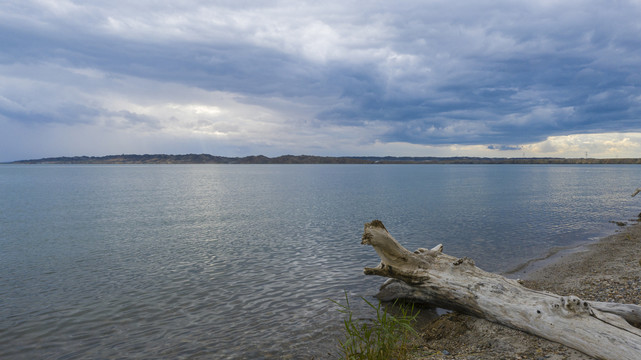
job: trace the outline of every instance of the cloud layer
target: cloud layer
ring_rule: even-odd
[[[339,155],[381,151],[404,151],[444,153],[453,146],[500,151],[544,150],[543,143],[566,136],[598,134],[593,140],[616,142],[623,134],[641,131],[641,1],[598,2],[594,1],[469,1],[341,2],[187,1],[115,1],[23,0],[9,2],[0,9],[0,124],[3,129],[0,161],[31,156],[134,152],[215,152],[225,155],[307,153]]]

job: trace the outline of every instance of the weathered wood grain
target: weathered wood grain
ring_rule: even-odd
[[[515,280],[481,270],[468,258],[457,258],[443,253],[442,244],[430,250],[420,249],[415,252],[410,252],[394,239],[380,221],[375,220],[365,225],[362,244],[372,245],[382,261],[376,268],[364,268],[365,275],[377,275],[391,278],[383,284],[377,296],[382,300],[404,299],[431,304],[438,307],[455,310],[470,314],[566,345],[598,359],[617,360],[641,360],[641,330],[631,325],[641,323],[641,307],[636,305],[588,302],[573,296],[562,296],[546,292],[528,289]]]

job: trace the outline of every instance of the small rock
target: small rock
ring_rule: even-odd
[[[441,352],[442,354],[448,356],[446,355],[450,355],[450,353],[446,350],[442,350]]]

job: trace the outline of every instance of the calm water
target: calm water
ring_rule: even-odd
[[[327,298],[340,299],[346,290],[353,297],[374,295],[383,278],[362,276],[362,268],[379,263],[373,248],[359,245],[363,223],[380,218],[393,235],[410,250],[444,243],[446,252],[456,256],[471,256],[482,269],[504,272],[528,260],[545,255],[554,247],[571,245],[616,231],[608,221],[635,218],[641,209],[641,200],[628,195],[641,184],[641,166],[397,165],[171,165],[128,166],[0,165],[0,359],[160,358],[245,359],[278,358],[307,359],[328,357],[340,328],[340,314]]]

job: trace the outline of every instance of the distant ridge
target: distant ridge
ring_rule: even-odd
[[[12,162],[14,164],[354,164],[371,163],[371,161],[364,160],[347,157],[327,157],[304,155],[287,155],[271,158],[262,155],[242,157],[225,157],[206,154],[186,154],[182,155],[150,154],[139,155],[133,154],[125,154],[121,155],[111,155],[99,157],[82,156],[66,157],[58,157],[29,160],[23,160]]]
[[[28,160],[23,160],[11,162],[13,164],[641,164],[641,158],[615,158],[605,159],[583,158],[496,158],[474,157],[397,157],[387,156],[383,157],[361,156],[331,157],[304,155],[286,155],[270,158],[262,155],[241,157],[225,157],[206,154],[186,154],[182,155],[150,154],[139,155],[133,154],[123,154],[98,157],[90,156],[56,157]]]

